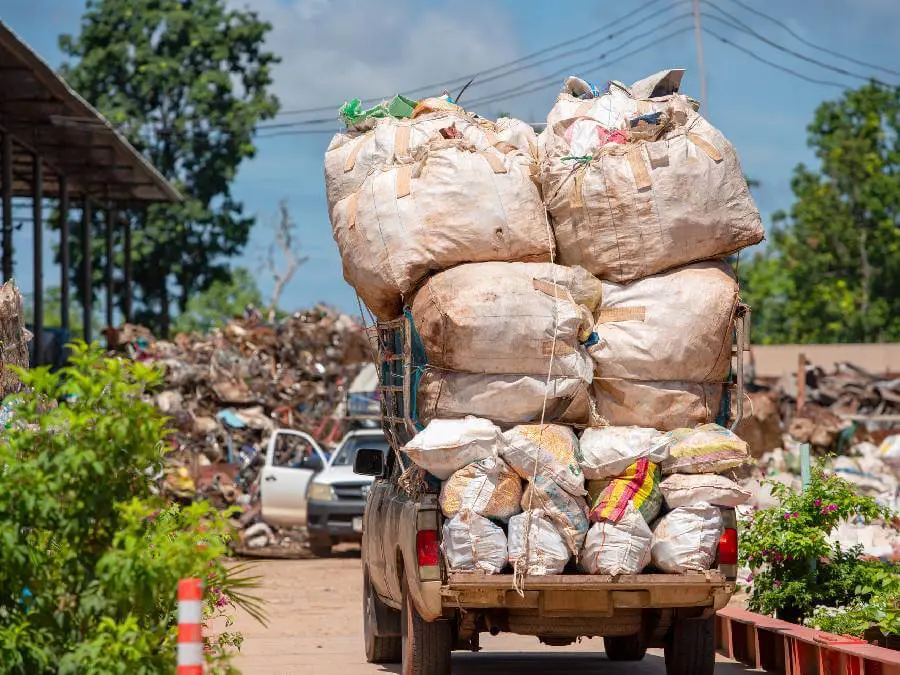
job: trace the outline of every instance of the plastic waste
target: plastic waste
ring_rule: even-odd
[[[643,516],[629,502],[621,518],[617,523],[607,520],[594,523],[588,532],[581,560],[582,567],[591,574],[602,574],[615,575],[640,573],[651,561],[651,546],[653,535]]]

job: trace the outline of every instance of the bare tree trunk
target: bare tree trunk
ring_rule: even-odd
[[[871,270],[867,248],[867,232],[863,227],[860,232],[859,247],[862,289],[861,311],[861,315],[863,334],[863,340],[868,343],[869,337],[869,318],[871,286]]]
[[[18,375],[5,366],[11,365],[27,368],[29,364],[28,341],[30,337],[25,329],[22,297],[14,281],[8,281],[0,287],[0,358],[4,367],[0,373],[0,399],[20,390],[21,384]]]
[[[159,328],[162,339],[168,339],[170,331],[170,305],[169,290],[167,284],[167,275],[163,275],[159,286],[160,302],[160,307]]]

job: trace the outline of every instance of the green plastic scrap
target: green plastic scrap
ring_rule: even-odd
[[[418,102],[397,94],[389,101],[384,101],[373,107],[366,110],[361,109],[361,100],[357,97],[346,103],[340,108],[339,113],[346,126],[355,126],[371,118],[383,118],[387,117],[402,118],[410,118]]]

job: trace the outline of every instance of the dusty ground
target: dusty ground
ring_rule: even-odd
[[[365,663],[362,640],[360,559],[358,550],[347,550],[330,559],[280,560],[260,562],[257,570],[264,578],[263,587],[256,592],[266,600],[270,621],[267,629],[248,617],[239,615],[236,628],[244,633],[245,644],[236,665],[247,675],[373,675],[379,673],[399,673],[399,666],[378,666]],[[453,673],[461,675],[535,675],[541,673],[592,675],[665,675],[661,651],[652,650],[641,664],[612,664],[602,654],[602,639],[584,640],[581,644],[563,648],[541,646],[535,638],[516,636],[482,637],[483,651],[477,654],[455,653],[453,657]],[[734,675],[751,672],[736,664],[724,662],[716,669],[717,675]]]

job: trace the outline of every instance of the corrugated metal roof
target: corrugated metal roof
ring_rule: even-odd
[[[70,195],[89,195],[105,200],[149,202],[179,202],[183,196],[95,109],[65,82],[55,71],[6,25],[0,20],[0,133],[7,132],[14,136],[13,195],[28,196],[32,195],[31,180],[34,153],[39,153],[45,162],[44,181],[44,196],[58,195],[58,173],[66,174]]]

